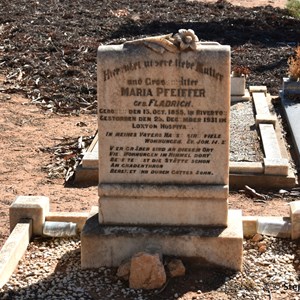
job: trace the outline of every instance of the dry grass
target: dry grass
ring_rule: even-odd
[[[288,59],[289,73],[290,78],[294,79],[295,80],[300,81],[300,46],[298,46],[295,50],[295,56]]]

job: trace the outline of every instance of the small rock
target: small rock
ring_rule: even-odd
[[[120,278],[121,278],[126,281],[128,281],[129,280],[130,270],[131,261],[129,260],[125,260],[127,261],[122,262],[117,271],[117,273],[116,275]]]
[[[177,277],[184,276],[185,274],[186,269],[181,260],[177,259],[173,259],[167,264],[167,268],[170,274],[170,277]]]
[[[266,252],[267,248],[267,246],[265,245],[261,245],[258,249],[259,252],[262,253]]]
[[[257,243],[258,247],[265,246],[267,245],[265,241],[262,241]]]
[[[252,237],[252,241],[254,242],[258,242],[262,240],[263,240],[263,236],[262,235],[257,233],[258,234],[256,234]]]
[[[161,288],[165,284],[166,280],[166,275],[164,267],[161,261],[160,262],[159,254],[152,254],[143,252],[139,252],[133,256],[131,260],[129,280],[129,284],[130,288],[139,289],[154,289]]]

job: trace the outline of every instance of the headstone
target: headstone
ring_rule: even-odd
[[[227,201],[229,172],[229,124],[230,102],[230,47],[214,43],[199,43],[192,30],[181,30],[174,36],[168,35],[138,40],[121,45],[99,46],[98,53],[99,178],[99,213],[98,218],[101,234],[108,235],[118,226],[127,226],[127,234],[130,227],[139,226],[131,230],[138,234],[142,226],[157,225],[163,231],[166,225],[181,228],[185,226],[209,226],[218,230],[223,227],[224,238],[230,235],[228,229],[237,239],[237,261],[230,267],[238,269],[241,261],[242,226],[240,213],[235,211],[237,225],[229,225]],[[203,230],[204,235],[213,235],[213,231]],[[168,234],[173,235],[174,231],[168,229]],[[90,264],[83,259],[83,266]],[[122,246],[130,252],[129,247]],[[115,257],[114,263],[120,259]],[[159,239],[153,238],[154,243]],[[135,247],[139,244],[136,240]]]
[[[230,51],[228,46],[221,46],[215,43],[200,46],[196,51],[186,51],[175,53],[162,48],[163,53],[154,50],[141,40],[123,45],[100,47],[98,53],[98,87],[99,135],[99,184],[100,204],[103,214],[99,215],[99,223],[137,224],[206,225],[210,224],[227,225],[227,202],[229,151],[229,127],[230,83],[229,78],[230,60]]]

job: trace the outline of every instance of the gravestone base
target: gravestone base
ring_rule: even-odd
[[[228,185],[173,185],[129,184],[99,184],[99,223],[109,225],[175,225],[179,226],[194,225],[227,226],[228,205],[227,201],[228,193]]]
[[[242,218],[242,214],[240,210],[228,210],[228,227],[196,226],[124,226],[103,225],[99,224],[98,218],[98,214],[95,214],[88,219],[81,234],[81,268],[118,267],[124,259],[128,259],[138,252],[143,251],[149,246],[156,246],[162,249],[162,254],[168,256],[175,256],[184,260],[182,261],[192,260],[195,265],[210,265],[223,267],[235,270],[241,270],[242,266],[243,239]]]

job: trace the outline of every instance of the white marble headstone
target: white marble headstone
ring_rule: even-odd
[[[198,43],[195,50],[180,51],[173,53],[163,49],[162,53],[156,51],[142,43],[126,43],[122,45],[100,46],[98,50],[98,105],[99,127],[99,151],[100,183],[138,183],[171,184],[228,184],[229,144],[230,78],[230,48],[216,43]]]

